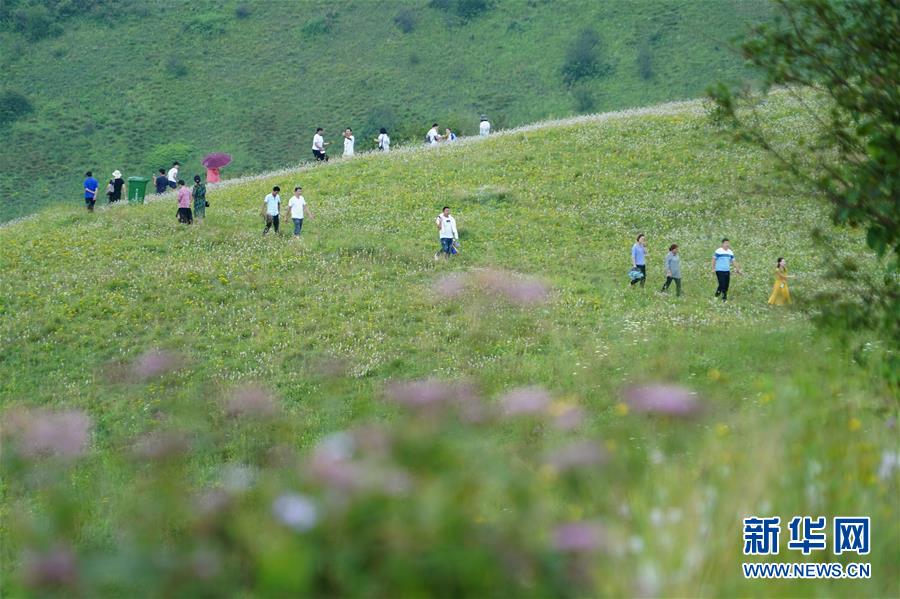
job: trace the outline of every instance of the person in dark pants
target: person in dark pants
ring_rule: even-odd
[[[453,248],[454,242],[458,241],[459,237],[454,217],[452,217],[450,207],[444,206],[441,213],[437,217],[435,222],[439,234],[439,238],[441,246],[441,252],[449,256],[453,256]]]
[[[323,136],[324,130],[320,127],[316,129],[316,132],[313,139],[312,151],[315,161],[328,161],[328,157],[324,149],[329,145],[329,142],[325,142]]]
[[[178,187],[177,191],[178,205],[177,217],[179,222],[183,224],[193,224],[193,218],[191,208],[191,190],[185,184],[185,180],[181,179],[177,183]]]
[[[664,262],[666,274],[666,280],[660,291],[667,292],[670,285],[674,281],[676,285],[676,296],[681,297],[681,281],[680,258],[677,244],[672,244],[668,253],[665,258]]]
[[[125,182],[120,171],[117,170],[113,172],[113,179],[112,181],[113,189],[112,193],[109,197],[109,203],[113,203],[121,200],[125,186]]]
[[[741,270],[735,260],[733,251],[730,248],[730,242],[728,238],[723,238],[721,247],[715,251],[712,261],[713,269],[717,278],[717,288],[715,294],[716,297],[721,297],[723,302],[727,302],[727,295],[730,284],[730,277],[732,266],[737,274],[741,274]]]
[[[646,238],[644,234],[639,234],[637,237],[636,242],[633,246],[631,252],[632,261],[633,265],[633,269],[641,271],[643,276],[640,278],[632,280],[630,284],[633,285],[639,283],[641,287],[644,287],[646,280],[646,257],[647,253],[646,244]]]
[[[159,171],[154,180],[156,194],[161,194],[165,193],[168,189],[168,181],[165,169],[160,167]]]
[[[85,174],[85,179],[83,184],[84,188],[84,196],[86,207],[89,212],[93,212],[97,194],[99,187],[99,183],[97,179],[92,176],[92,171],[87,171]]]
[[[263,235],[267,234],[270,228],[274,228],[275,234],[279,233],[280,197],[280,187],[275,186],[270,194],[265,197],[263,208],[263,215],[266,223],[264,228]]]

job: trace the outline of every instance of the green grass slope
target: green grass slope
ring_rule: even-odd
[[[137,435],[157,427],[172,398],[217,398],[244,382],[262,383],[274,392],[296,431],[293,443],[304,448],[330,432],[372,419],[391,422],[397,410],[378,400],[386,381],[430,377],[471,380],[489,399],[519,385],[539,385],[586,408],[588,431],[605,440],[620,467],[599,494],[582,494],[565,508],[576,515],[597,513],[622,530],[624,552],[598,558],[602,592],[619,596],[645,591],[674,595],[889,596],[897,591],[897,478],[879,471],[882,456],[896,450],[896,434],[884,424],[897,407],[886,391],[839,346],[816,331],[799,309],[767,307],[776,256],[787,255],[799,303],[822,284],[807,231],[826,220],[820,205],[776,185],[771,162],[753,149],[733,146],[708,123],[698,102],[527,128],[447,147],[374,155],[266,176],[211,190],[207,222],[193,227],[177,226],[172,196],[139,206],[119,206],[89,214],[74,207],[43,210],[35,219],[0,228],[0,397],[4,406],[31,405],[85,409],[95,421],[92,468],[101,468]],[[753,513],[777,515],[870,515],[873,525],[870,580],[746,582],[741,575],[741,517]],[[433,286],[444,275],[490,267],[542,278],[552,289],[548,303],[526,307],[472,297],[441,298]],[[627,412],[618,395],[623,385],[651,381],[677,382],[699,392],[708,410],[697,422],[667,426]],[[302,183],[316,218],[306,223],[301,241],[286,235],[261,237],[260,201],[274,183],[288,189]],[[101,511],[78,527],[77,542],[96,549],[116,542],[113,522],[122,516],[115,484],[102,488],[102,501],[81,477],[73,477],[70,490]],[[108,373],[152,347],[184,354],[183,371],[151,384],[122,384]],[[735,278],[729,304],[714,301],[710,256],[724,234],[730,237],[746,275]],[[454,206],[464,251],[451,261],[434,261],[437,242],[432,220],[444,203]],[[665,250],[671,242],[682,247],[685,297],[658,295]],[[628,288],[629,249],[638,231],[649,235],[648,288]],[[242,438],[192,464],[192,476],[202,481],[226,461],[246,460],[249,440]],[[482,443],[498,447],[524,440],[538,445],[549,431],[500,425],[479,434]],[[807,126],[783,97],[767,104],[766,115],[787,142]],[[28,490],[4,486],[5,515],[29,499]],[[321,363],[345,363],[347,376],[336,382],[321,373]],[[839,255],[865,251],[857,238],[845,233]],[[16,565],[16,545],[4,543],[4,569]],[[779,561],[804,561],[800,555],[782,553]]]
[[[763,0],[598,2],[593,0],[491,2],[488,9],[468,19],[459,18],[452,2],[349,0],[337,2],[227,2],[172,0],[120,3],[59,22],[59,35],[32,41],[16,31],[18,1],[6,5],[9,25],[0,35],[0,92],[11,89],[29,98],[34,110],[1,129],[5,140],[0,155],[5,174],[0,184],[0,221],[16,217],[51,202],[77,202],[83,173],[88,168],[106,178],[114,169],[143,177],[177,158],[185,165],[184,174],[193,175],[206,151],[228,151],[236,157],[228,177],[308,161],[314,127],[324,126],[334,142],[344,126],[354,127],[360,149],[372,148],[377,127],[388,126],[395,141],[422,139],[433,118],[468,135],[476,130],[479,112],[487,112],[497,128],[548,118],[697,97],[712,80],[744,77],[739,58],[728,49],[729,39],[770,13]],[[600,35],[595,57],[602,72],[568,87],[561,72],[568,50],[585,28]],[[413,29],[405,34],[395,20],[406,14]]]

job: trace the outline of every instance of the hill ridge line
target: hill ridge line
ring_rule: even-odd
[[[551,128],[648,116],[665,116],[689,113],[698,114],[703,111],[703,99],[691,99],[666,102],[654,105],[554,119],[546,119],[508,129],[504,129],[485,136],[474,135],[460,138],[451,144],[428,145],[423,143],[400,146],[386,154],[378,150],[369,150],[358,153],[348,160],[339,157],[331,164],[311,162],[293,166],[288,166],[207,185],[208,192],[280,176],[306,172],[314,169],[345,164],[350,161],[364,160],[376,157],[387,157],[427,151],[446,151],[458,147],[483,142],[490,139]],[[49,206],[36,213],[30,214],[0,224],[0,230],[36,218],[53,206]],[[176,191],[171,191],[158,195],[154,194],[146,196],[145,203],[152,203],[168,200],[175,197]],[[129,205],[127,200],[110,205],[97,206],[97,212]]]

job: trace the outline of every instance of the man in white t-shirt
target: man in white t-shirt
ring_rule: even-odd
[[[491,125],[486,115],[481,115],[479,127],[479,133],[481,136],[485,136],[490,135]]]
[[[267,234],[270,228],[274,227],[275,234],[279,233],[280,197],[280,187],[275,186],[270,194],[265,197],[263,207],[263,213],[266,223],[263,233],[263,236]]]
[[[448,256],[453,254],[454,241],[458,241],[458,233],[455,220],[450,214],[450,207],[444,206],[440,215],[439,214],[435,221],[439,233],[439,237],[441,245],[441,252],[446,253]]]
[[[314,217],[312,211],[308,208],[306,200],[302,195],[302,186],[297,186],[294,191],[294,195],[290,199],[288,205],[294,225],[294,236],[299,237],[302,229],[305,211],[309,213],[310,218]]]
[[[432,127],[428,132],[426,136],[426,140],[428,144],[433,145],[437,144],[443,139],[439,132],[438,127],[439,127],[438,123],[434,123]]]
[[[176,161],[169,170],[167,174],[167,183],[170,188],[176,188],[177,184],[180,164]]]
[[[353,136],[352,129],[348,127],[343,134],[344,140],[344,144],[343,155],[346,157],[355,155],[354,154],[355,137]]]
[[[329,142],[325,142],[323,136],[324,131],[322,127],[317,128],[313,139],[312,152],[316,161],[328,161],[328,157],[325,152],[325,148],[329,145]]]

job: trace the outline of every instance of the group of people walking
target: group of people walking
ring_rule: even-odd
[[[713,254],[711,265],[717,281],[715,297],[727,303],[732,273],[743,274],[736,260],[728,238],[723,238],[721,245]],[[663,262],[666,278],[659,292],[667,293],[672,283],[676,285],[676,296],[682,296],[681,261],[678,244],[671,244]],[[639,234],[631,250],[632,268],[629,272],[632,286],[637,285],[644,287],[646,280],[647,241],[645,234]],[[768,303],[772,305],[783,305],[792,303],[787,281],[789,277],[787,273],[786,261],[783,257],[779,257],[776,264],[775,275],[776,279]]]

